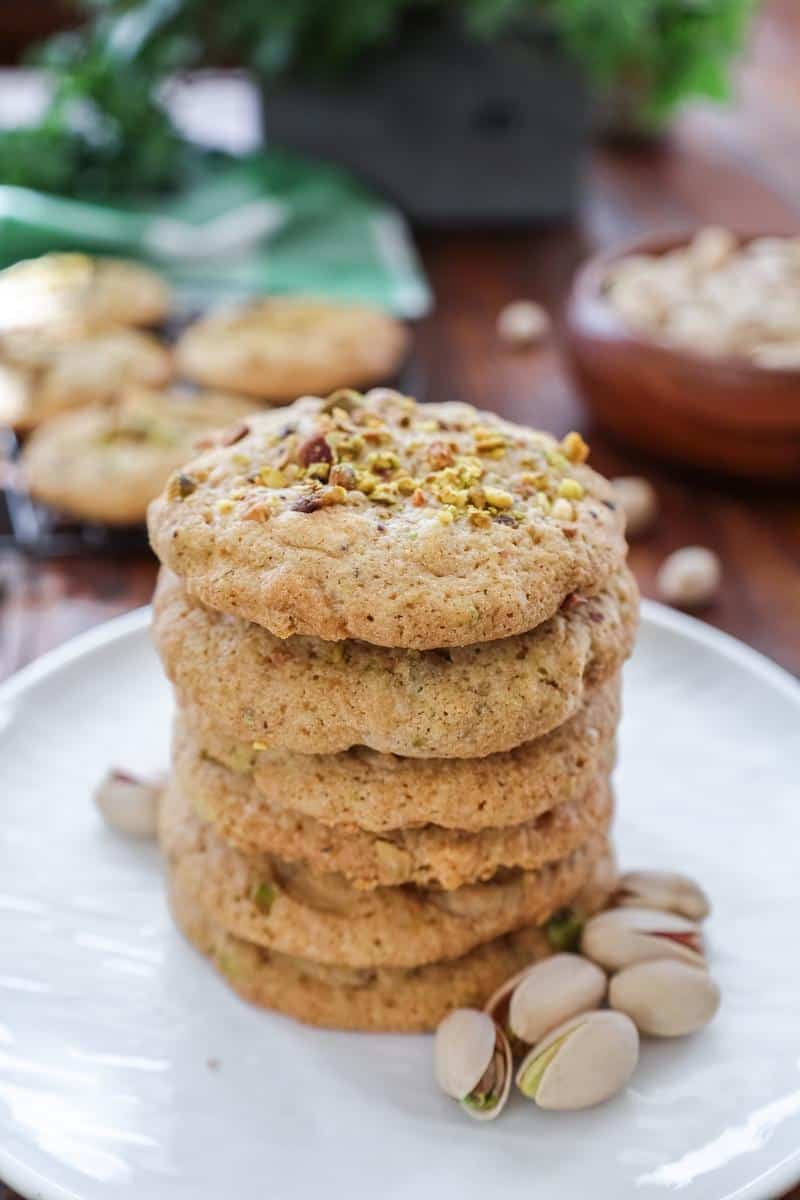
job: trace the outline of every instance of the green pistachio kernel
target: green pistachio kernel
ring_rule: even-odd
[[[462,1103],[464,1106],[477,1111],[488,1111],[496,1107],[499,1099],[497,1095],[491,1093],[473,1092],[464,1097]]]
[[[585,922],[585,915],[574,909],[566,907],[557,911],[545,925],[545,932],[549,943],[553,950],[560,952],[568,952],[577,950]]]
[[[270,882],[262,882],[255,887],[252,894],[252,898],[253,902],[264,914],[268,915],[278,895],[278,889],[274,883]]]
[[[569,1033],[565,1034],[535,1058],[520,1076],[518,1081],[518,1085],[523,1094],[530,1099],[534,1099],[544,1074],[548,1067],[555,1057]]]

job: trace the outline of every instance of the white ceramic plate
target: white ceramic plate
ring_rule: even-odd
[[[166,763],[171,700],[147,638],[145,611],[117,620],[38,662],[0,691],[0,1177],[30,1198],[213,1200],[251,1197],[428,1200],[531,1200],[622,1200],[680,1191],[687,1200],[776,1197],[800,1178],[800,686],[771,663],[694,621],[647,605],[637,653],[627,671],[620,784],[619,848],[623,865],[678,866],[703,880],[716,906],[709,928],[714,971],[723,988],[723,1008],[711,1028],[694,1038],[647,1045],[630,1089],[610,1104],[579,1114],[547,1114],[518,1099],[494,1125],[471,1122],[432,1086],[430,1039],[317,1032],[243,1005],[172,929],[164,907],[155,848],[123,841],[103,829],[88,799],[93,784],[110,763],[148,770]]]

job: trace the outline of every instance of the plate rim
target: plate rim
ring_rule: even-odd
[[[800,680],[769,657],[733,636],[714,627],[699,619],[651,600],[643,599],[641,605],[641,624],[676,633],[695,643],[709,647],[763,679],[800,708]],[[5,705],[21,697],[30,689],[49,677],[95,651],[142,632],[151,623],[152,605],[146,605],[112,618],[68,639],[58,646],[44,653],[0,683],[0,704]],[[81,1194],[51,1178],[46,1178],[35,1168],[21,1161],[18,1156],[0,1147],[0,1182],[30,1200],[83,1200]],[[720,1200],[767,1200],[796,1186],[800,1180],[800,1150]]]

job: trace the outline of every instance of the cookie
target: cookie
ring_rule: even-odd
[[[333,641],[353,638],[384,646],[430,649],[486,642],[528,631],[552,616],[571,593],[597,593],[622,566],[625,555],[623,521],[609,483],[582,462],[588,450],[577,433],[562,442],[458,403],[423,405],[393,392],[378,389],[364,397],[352,392],[322,400],[306,396],[284,411],[250,418],[248,434],[235,444],[204,454],[173,478],[149,511],[150,539],[160,560],[185,579],[189,591],[213,608],[246,618],[284,638],[298,633]]]
[[[152,269],[134,261],[110,258],[98,258],[79,253],[50,253],[37,258],[21,261],[0,272],[0,333],[22,330],[34,330],[66,336],[81,335],[124,325],[142,326],[160,323],[168,313],[170,300],[167,285]]]
[[[24,433],[64,410],[108,402],[126,385],[162,386],[172,375],[171,352],[153,336],[136,330],[117,330],[75,340],[61,340],[38,334],[0,338],[0,422]]]
[[[578,800],[563,802],[523,824],[471,833],[431,825],[395,830],[381,837],[352,824],[332,826],[267,800],[249,774],[235,773],[206,756],[188,730],[178,720],[173,741],[172,767],[177,787],[188,798],[200,819],[211,826],[220,839],[249,855],[264,852],[305,866],[311,871],[340,873],[354,888],[363,889],[409,884],[448,890],[492,878],[502,867],[534,870],[562,858],[584,843],[592,832],[609,828],[612,809],[611,789],[606,777],[597,777]]]
[[[280,405],[305,393],[326,393],[340,387],[361,387],[390,381],[407,353],[410,341],[407,327],[388,314],[374,307],[319,299],[281,296],[261,299],[245,306],[204,316],[186,329],[177,344],[176,355],[180,371],[188,378],[209,386],[228,388]]]
[[[594,691],[576,716],[547,735],[510,751],[475,759],[412,759],[378,753],[359,746],[343,754],[313,755],[254,750],[250,744],[234,742],[204,722],[199,708],[182,708],[180,716],[209,761],[223,764],[230,772],[249,773],[268,807],[287,809],[330,825],[356,826],[371,833],[392,835],[399,829],[432,825],[472,833],[531,822],[561,803],[577,803],[595,778],[609,773],[614,763],[614,737],[619,715],[619,678],[615,678]],[[214,806],[215,821],[224,838],[242,845],[259,844],[259,808],[228,802],[220,794]]]
[[[175,921],[187,939],[212,962],[233,989],[244,1001],[282,1013],[310,1025],[346,1030],[382,1032],[425,1032],[433,1030],[450,1010],[463,1006],[480,1008],[501,984],[526,966],[553,953],[545,928],[528,927],[481,945],[460,958],[410,969],[384,967],[351,968],[320,964],[300,957],[285,955],[245,941],[224,930],[195,899],[174,875],[170,880],[170,904]],[[613,890],[615,875],[611,859],[599,863],[589,884],[573,900],[574,906],[588,916],[602,908]]]
[[[365,967],[384,965],[409,967],[463,955],[480,944],[529,924],[542,924],[585,885],[597,863],[609,851],[605,834],[595,833],[563,859],[535,871],[503,871],[489,882],[467,885],[451,891],[405,887],[378,888],[368,892],[355,889],[337,874],[315,874],[306,868],[266,855],[244,855],[222,842],[209,826],[200,821],[173,779],[161,800],[158,832],[172,872],[181,887],[218,923],[236,936],[284,953],[338,965]]]
[[[166,671],[184,702],[201,710],[208,723],[240,741],[303,754],[334,754],[357,745],[414,758],[480,756],[506,750],[541,736],[570,718],[579,708],[586,691],[616,674],[632,648],[638,613],[638,593],[633,575],[624,568],[594,598],[575,597],[535,630],[489,643],[425,652],[394,650],[352,640],[334,644],[298,635],[283,641],[256,624],[218,613],[190,597],[174,575],[162,573],[154,603],[154,638]]]
[[[190,456],[198,438],[252,412],[252,400],[215,393],[197,393],[130,388],[111,404],[62,414],[43,424],[25,445],[21,466],[30,494],[38,500],[78,518],[109,524],[127,524],[144,521],[149,501],[156,495],[173,469]]]

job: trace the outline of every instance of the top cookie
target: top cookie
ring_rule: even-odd
[[[343,386],[362,387],[390,381],[408,350],[409,335],[404,325],[383,311],[367,306],[300,297],[272,297],[235,309],[212,314],[192,324],[178,341],[176,352],[179,369],[189,378],[208,386],[227,388],[274,403],[288,402],[305,393],[325,393]]]
[[[50,253],[37,258],[22,261],[0,272],[0,332],[5,334],[17,330],[35,330],[63,333],[68,336],[98,331],[121,325],[154,325],[164,318],[169,308],[169,294],[166,284],[154,271],[136,262],[120,259],[91,257],[81,253]]]
[[[426,649],[488,641],[527,631],[552,616],[570,592],[597,592],[625,558],[623,520],[607,481],[583,464],[588,449],[576,433],[559,444],[553,438],[457,403],[423,405],[383,388],[364,396],[354,392],[336,393],[327,400],[305,397],[286,410],[249,417],[249,431],[233,444],[209,451],[174,476],[149,511],[150,540],[160,559],[185,580],[188,590],[213,608],[239,615],[282,637],[303,633],[331,641],[354,638],[380,645]]]

